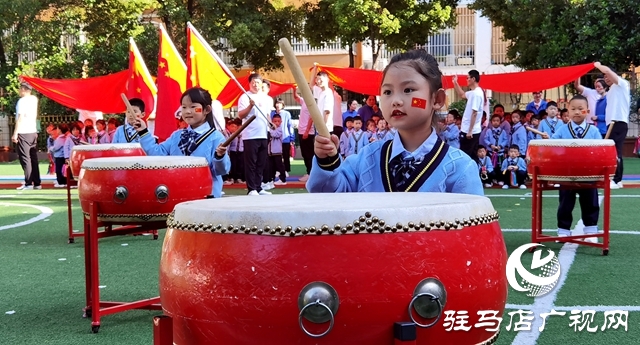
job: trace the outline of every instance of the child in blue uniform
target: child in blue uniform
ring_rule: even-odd
[[[572,215],[576,200],[576,193],[580,196],[579,200],[584,226],[584,234],[597,234],[598,231],[597,226],[599,214],[599,206],[597,188],[589,188],[587,189],[559,190],[559,205],[557,214],[558,230],[558,236],[569,236],[573,218]],[[596,126],[591,125],[586,122],[586,118],[589,114],[588,103],[587,99],[581,95],[576,95],[571,100],[569,104],[569,113],[571,117],[571,121],[558,128],[551,139],[600,139],[602,138]],[[597,243],[597,237],[591,237],[584,240],[588,242]]]
[[[334,134],[329,138],[316,135],[314,147],[315,155],[307,189],[311,192],[445,192],[483,195],[483,190],[476,164],[470,157],[460,150],[451,147],[439,139],[434,128],[438,120],[434,113],[443,107],[446,97],[442,85],[442,75],[434,58],[424,50],[413,50],[393,57],[383,73],[380,105],[382,112],[389,125],[397,129],[397,135],[391,140],[374,142],[362,148],[357,155],[348,156],[343,162],[337,151],[338,139]]]
[[[479,145],[477,152],[478,167],[480,178],[485,187],[488,188],[492,187],[493,183],[492,182],[495,177],[494,171],[494,167],[491,160],[487,155],[487,150],[483,145]]]
[[[479,144],[483,145],[486,149],[487,153],[491,160],[492,166],[497,169],[501,166],[504,159],[504,152],[505,148],[508,148],[509,137],[506,131],[501,126],[501,119],[499,115],[495,114],[491,118],[490,125],[486,129],[486,134],[484,137],[484,141]]]
[[[521,189],[526,189],[525,181],[527,176],[527,168],[525,160],[520,157],[520,148],[516,145],[509,146],[509,156],[502,164],[502,168],[501,177],[504,184],[502,188],[508,190],[510,186],[515,187],[519,187]]]
[[[118,127],[116,130],[111,143],[139,143],[140,141],[139,132],[140,128],[136,128],[131,124],[125,120],[125,124]],[[137,123],[145,122],[143,120],[145,113],[145,104],[142,100],[137,98],[129,99],[129,103],[130,103],[133,110]],[[146,129],[146,124],[144,125],[145,129]]]
[[[553,136],[558,128],[562,125],[562,121],[559,121],[558,116],[557,118],[558,112],[557,102],[552,101],[547,103],[546,113],[547,111],[547,117],[542,119],[539,126],[540,131],[547,135],[542,135],[542,138],[547,139]]]
[[[511,127],[509,138],[509,147],[514,146],[518,146],[519,150],[519,154],[521,158],[525,158],[528,145],[528,136],[527,131],[525,127],[521,122],[519,113],[512,113],[512,119],[513,123]]]
[[[362,120],[359,116],[355,116],[353,120],[353,130],[349,137],[349,143],[348,148],[346,154],[347,157],[361,152],[364,147],[369,144],[369,137],[366,132],[362,130]]]
[[[189,127],[175,132],[165,141],[160,144],[156,144],[154,137],[149,133],[143,120],[139,117],[136,122],[141,146],[149,156],[194,156],[206,158],[213,178],[213,186],[212,195],[216,198],[222,197],[222,176],[228,174],[230,167],[230,160],[225,148],[219,145],[225,141],[224,136],[215,129],[212,110],[212,98],[208,91],[200,88],[190,88],[181,96],[182,116]]]
[[[460,145],[460,139],[459,141],[460,131],[455,122],[455,117],[453,113],[449,112],[446,117],[446,126],[442,132],[443,137],[445,142],[450,146],[459,149]]]

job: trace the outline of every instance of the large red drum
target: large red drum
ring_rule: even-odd
[[[139,143],[125,143],[123,144],[107,144],[85,145],[78,145],[74,146],[71,153],[69,162],[73,176],[79,176],[83,161],[87,159],[95,158],[108,157],[139,156],[147,156]]]
[[[608,180],[614,176],[617,163],[617,155],[614,140],[568,139],[540,139],[530,141],[527,152],[530,159],[528,171],[531,175],[536,172],[538,180],[578,182],[588,182]]]
[[[222,345],[344,344],[389,345],[394,343],[394,323],[408,321],[410,326],[417,325],[417,344],[476,344],[493,342],[499,333],[474,326],[480,318],[479,311],[494,311],[497,318],[503,314],[507,297],[506,263],[507,254],[496,212],[488,198],[468,195],[429,193],[346,193],[342,194],[303,194],[256,197],[245,196],[188,202],[177,205],[169,220],[160,263],[160,295],[164,312],[173,318],[173,343],[179,345],[209,344]],[[446,315],[460,311],[468,312],[469,331],[453,330]]]
[[[118,157],[87,159],[83,163],[78,186],[80,203],[84,213],[88,216],[90,202],[98,202],[98,221],[120,222],[160,221],[166,220],[176,204],[187,201],[203,199],[211,193],[213,184],[210,170],[206,158],[200,157],[163,156],[143,156],[139,157]]]

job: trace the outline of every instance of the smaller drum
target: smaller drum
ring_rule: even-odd
[[[119,144],[115,144],[78,145],[73,147],[69,161],[73,176],[78,177],[84,160],[93,158],[110,157],[139,156],[147,156],[139,143],[129,143]]]
[[[530,161],[528,171],[531,175],[535,170],[538,180],[578,182],[589,182],[602,181],[606,176],[607,180],[613,177],[617,164],[617,155],[614,140],[576,139],[539,139],[530,141],[527,152]]]
[[[98,202],[98,221],[128,223],[146,221],[165,221],[177,203],[202,199],[211,194],[213,183],[208,163],[204,157],[164,156],[143,156],[141,157],[116,157],[88,159],[83,162],[78,185],[80,203],[85,216],[89,217],[90,202]]]

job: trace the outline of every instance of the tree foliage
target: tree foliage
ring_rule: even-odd
[[[374,66],[383,44],[390,49],[397,49],[406,50],[427,43],[430,36],[445,28],[455,24],[455,10],[458,0],[439,0],[427,1],[405,0],[321,0],[317,3],[305,3],[304,7],[307,11],[306,22],[304,33],[312,45],[318,46],[325,42],[340,38],[344,43],[349,44],[356,42],[368,42],[372,50]]]
[[[630,64],[637,65],[640,54],[640,28],[637,23],[640,0],[476,0],[470,7],[479,10],[497,26],[501,26],[504,36],[510,43],[507,53],[508,58],[517,66],[529,69],[552,67],[599,61],[622,70],[627,70]]]

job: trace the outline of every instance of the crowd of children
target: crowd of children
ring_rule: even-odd
[[[111,118],[107,121],[100,119],[96,121],[94,127],[94,120],[88,119],[84,121],[79,121],[68,124],[48,124],[46,131],[48,135],[47,143],[47,147],[51,162],[56,175],[56,179],[55,188],[61,188],[66,187],[67,181],[66,177],[65,164],[67,164],[74,146],[82,144],[102,144],[111,143],[114,138],[116,130],[119,126],[119,121],[115,118]]]

